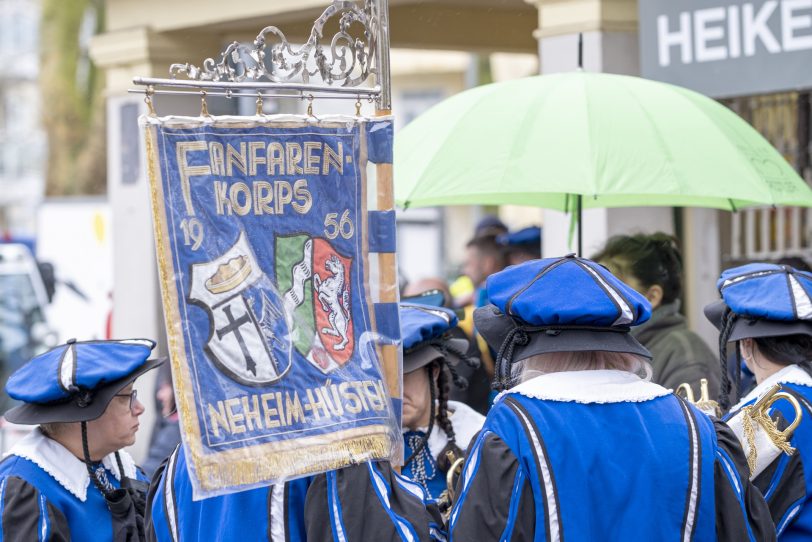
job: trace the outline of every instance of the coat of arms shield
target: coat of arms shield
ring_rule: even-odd
[[[222,372],[237,382],[250,385],[266,385],[279,379],[290,365],[289,333],[278,302],[278,295],[272,286],[262,287],[263,274],[243,232],[232,247],[223,255],[212,261],[192,265],[190,301],[202,307],[209,313],[211,321],[210,334],[206,349],[207,353]]]
[[[352,259],[339,254],[327,240],[302,234],[276,237],[277,279],[278,287],[283,296],[285,310],[292,333],[294,346],[299,353],[322,372],[327,373],[345,364],[352,356],[355,346],[350,294]]]

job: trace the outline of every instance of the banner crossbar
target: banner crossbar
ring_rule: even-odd
[[[210,96],[241,97],[259,97],[266,98],[273,97],[306,99],[311,95],[315,98],[377,98],[382,92],[380,86],[338,87],[332,87],[321,85],[294,83],[279,83],[258,81],[252,82],[237,82],[182,80],[175,79],[135,77],[133,83],[145,88],[127,89],[132,93],[156,94],[197,95],[203,92]]]

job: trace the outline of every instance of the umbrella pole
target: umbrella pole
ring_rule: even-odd
[[[582,195],[578,194],[577,199],[576,220],[577,218],[577,257],[583,257],[582,244]],[[578,71],[583,70],[583,33],[579,33],[578,38]]]
[[[578,194],[577,197],[577,206],[576,213],[577,221],[577,257],[583,257],[582,242],[583,237],[582,236],[582,195]]]
[[[581,70],[583,69],[583,33],[579,33],[578,40],[578,69]]]

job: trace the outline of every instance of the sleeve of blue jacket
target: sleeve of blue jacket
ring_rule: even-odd
[[[66,517],[40,493],[37,488],[21,478],[14,476],[10,476],[0,481],[0,539],[4,542],[27,542],[32,541],[55,542],[68,542],[72,539]]]
[[[761,493],[749,480],[749,469],[743,451],[733,431],[721,421],[714,420],[717,439],[716,461],[714,471],[717,541],[748,541],[755,542],[776,540],[776,534],[769,508]]]
[[[468,454],[457,488],[458,497],[453,507],[449,523],[450,540],[533,540],[535,535],[535,505],[531,487],[525,472],[516,457],[503,440],[488,430],[481,432]]]
[[[445,541],[445,535],[440,514],[434,502],[427,500],[422,488],[393,471],[387,462],[370,462],[316,476],[308,490],[305,511],[307,539],[323,541],[387,540],[413,542]]]

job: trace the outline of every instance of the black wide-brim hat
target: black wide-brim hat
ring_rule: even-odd
[[[11,409],[4,414],[4,418],[10,422],[18,424],[33,425],[48,423],[65,423],[91,421],[101,417],[114,396],[145,373],[163,364],[167,358],[157,358],[145,362],[130,374],[94,389],[80,399],[73,397],[66,400],[47,403],[26,403]]]
[[[449,352],[443,352],[439,347],[429,344],[425,344],[412,350],[404,352],[403,359],[403,373],[407,374],[426,366],[436,360],[444,360],[448,363],[455,364],[459,362],[458,358]],[[465,353],[469,347],[469,343],[466,339],[460,338],[449,338],[442,341],[450,348],[458,352]]]
[[[631,335],[628,328],[603,328],[584,326],[537,326],[523,325],[503,313],[493,304],[476,309],[474,313],[474,323],[477,331],[491,347],[498,351],[514,329],[520,328],[527,333],[528,340],[526,344],[515,344],[511,361],[517,362],[539,354],[563,352],[598,351],[633,354],[650,360],[653,354]]]
[[[748,317],[737,314],[727,342],[735,342],[747,338],[779,337],[799,334],[812,336],[812,321],[797,320],[793,321],[782,321]],[[718,300],[704,307],[705,317],[721,332],[723,315],[728,307],[723,300]]]

